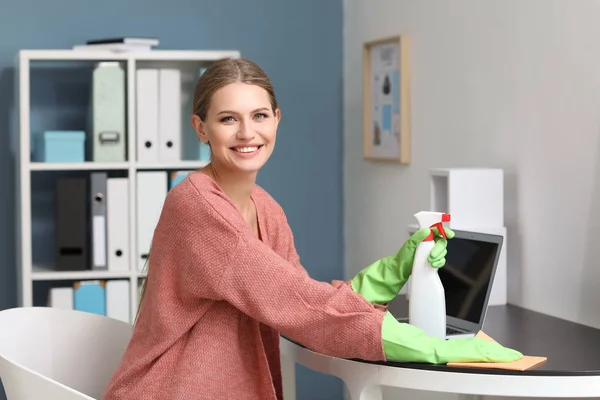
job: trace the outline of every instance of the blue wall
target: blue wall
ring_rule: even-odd
[[[13,1],[0,12],[0,144],[0,185],[14,188],[14,171],[13,158],[9,149],[15,108],[13,100],[13,61],[19,49],[46,49],[69,48],[90,38],[116,36],[156,36],[160,38],[162,49],[239,49],[242,55],[259,63],[272,78],[283,113],[276,150],[270,162],[259,177],[259,181],[284,207],[295,235],[298,250],[306,268],[314,279],[326,281],[343,278],[342,212],[342,0],[275,1],[261,0],[248,1],[240,0],[174,0],[171,7],[166,7],[166,1],[153,0],[105,1],[58,0],[50,1],[21,0]],[[0,190],[0,309],[16,305],[15,272],[14,190]],[[298,366],[298,399],[334,399],[342,397],[342,385],[337,379],[320,375]],[[82,94],[73,93],[75,100]],[[64,93],[63,99],[71,96]]]

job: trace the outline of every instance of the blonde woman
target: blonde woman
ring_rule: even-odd
[[[192,122],[199,139],[211,146],[211,160],[208,166],[192,173],[169,192],[154,234],[144,291],[132,338],[120,365],[105,391],[104,400],[131,399],[255,399],[266,400],[283,398],[279,348],[280,333],[318,352],[336,357],[440,363],[451,361],[512,361],[521,357],[520,353],[496,344],[473,338],[448,341],[428,337],[416,327],[400,323],[386,310],[386,304],[395,297],[410,275],[416,246],[430,234],[428,229],[417,231],[394,255],[382,258],[366,268],[351,281],[326,283],[311,279],[301,264],[284,211],[268,193],[256,184],[257,173],[273,153],[281,114],[269,79],[256,64],[243,58],[215,62],[200,78],[196,86]],[[446,240],[438,236],[429,259],[433,266],[441,267],[445,264]],[[454,233],[448,229],[446,233],[450,239]]]

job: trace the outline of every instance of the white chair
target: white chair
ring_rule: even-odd
[[[46,307],[23,307],[0,311],[0,375],[8,400],[66,400],[99,399],[120,361],[131,336],[133,326],[122,321],[86,312]]]

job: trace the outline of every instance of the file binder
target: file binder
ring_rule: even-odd
[[[88,205],[87,178],[59,177],[57,181],[55,188],[55,269],[61,271],[83,270],[88,269],[88,237],[87,233]]]
[[[108,244],[108,270],[113,271],[124,271],[129,270],[129,257],[130,253],[129,248],[129,239],[130,235],[129,226],[129,178],[120,178],[112,177],[107,179],[107,222]]]
[[[94,172],[90,174],[90,196],[92,229],[91,232],[91,251],[92,253],[91,268],[95,270],[102,270],[107,269],[107,205],[106,201],[107,195],[107,172]]]
[[[99,62],[95,68],[93,74],[92,107],[93,157],[93,161],[106,162],[121,162],[126,160],[126,98],[126,81],[125,72],[120,63],[116,62]]]
[[[155,228],[159,219],[168,189],[168,177],[166,171],[144,171],[137,173],[137,241],[138,263],[137,267],[139,271],[143,270],[150,251],[151,243]]]
[[[159,90],[158,83],[159,77],[157,69],[143,68],[136,71],[136,115],[137,137],[137,158],[139,162],[156,162],[159,158],[158,133],[158,119],[159,111],[158,102]]]
[[[131,299],[129,291],[130,281],[128,280],[122,280],[110,280],[106,281],[106,316],[112,318],[124,321],[128,323],[132,322],[130,315],[130,305]]]
[[[158,106],[159,110],[158,117],[159,161],[166,162],[177,161],[181,160],[181,142],[182,138],[181,131],[182,104],[181,81],[181,72],[177,69],[171,69],[163,68],[159,70],[159,79]]]
[[[50,307],[55,308],[70,310],[72,310],[74,306],[73,305],[74,292],[72,287],[54,287],[49,290],[49,293],[47,305]]]

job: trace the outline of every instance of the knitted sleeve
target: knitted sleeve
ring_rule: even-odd
[[[285,239],[284,250],[287,255],[287,260],[299,270],[308,275],[308,273],[302,265],[300,259],[299,255],[294,244],[293,233],[290,228],[284,213],[280,208],[279,210],[285,222],[286,223],[282,224],[284,233],[282,235]],[[347,285],[352,291],[352,282],[350,281],[334,280],[330,283],[335,287],[339,287],[343,285]],[[375,308],[384,312],[388,310],[388,304],[378,304],[372,303]]]
[[[320,353],[343,358],[361,358],[367,360],[385,360],[381,336],[381,330],[384,313],[372,305],[346,285],[337,286],[313,280],[304,272],[296,268],[253,235],[231,202],[218,191],[205,190],[199,191],[188,181],[183,181],[167,196],[153,242],[153,262],[164,268],[170,268],[178,276],[181,300],[190,306],[200,297],[228,302],[245,314],[277,330],[288,337]]]

